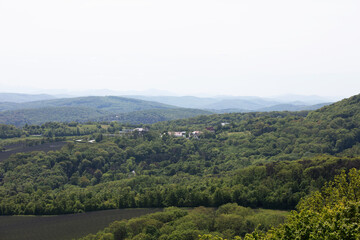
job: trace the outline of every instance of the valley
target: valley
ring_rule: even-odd
[[[165,239],[183,239],[179,236],[186,236],[190,239],[198,239],[199,235],[213,234],[232,239],[238,236],[243,237],[257,229],[264,235],[270,228],[286,221],[287,211],[296,209],[302,201],[342,173],[360,167],[360,94],[314,111],[286,112],[262,112],[215,114],[148,124],[131,124],[118,121],[106,122],[50,122],[39,125],[26,124],[22,127],[1,124],[1,138],[2,154],[7,154],[0,163],[0,215],[55,215],[68,216],[80,213],[95,213],[110,209],[166,208],[170,215],[164,219],[149,215],[113,224],[102,230],[111,220],[83,239],[101,239],[107,236],[111,239],[120,231],[125,231],[129,239],[155,239],[161,236]],[[131,224],[138,221],[143,223],[135,228]],[[221,225],[219,221],[229,221],[228,225]],[[187,221],[189,225],[181,225],[181,221]],[[200,225],[201,220],[211,225]],[[169,227],[180,224],[179,228]],[[15,152],[9,156],[11,148]]]

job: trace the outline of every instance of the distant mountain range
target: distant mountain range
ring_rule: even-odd
[[[128,97],[149,101],[153,101],[165,104],[167,104],[179,107],[204,109],[210,111],[218,113],[233,112],[252,112],[256,111],[260,112],[265,111],[290,111],[313,110],[317,109],[323,106],[331,104],[332,102],[317,96],[304,96],[303,101],[298,100],[302,96],[294,96],[292,99],[297,101],[285,102],[286,96],[284,96],[279,99],[252,97],[242,97],[222,96],[211,98],[203,98],[191,96],[183,96],[179,97],[175,96],[141,96],[133,95]]]
[[[140,100],[139,99],[109,96],[104,97],[94,96],[88,97],[66,98],[27,102],[20,103],[12,102],[0,102],[0,123],[11,124],[18,126],[22,126],[26,124],[39,124],[51,121],[67,122],[74,121],[80,122],[95,121],[118,121],[126,123],[152,123],[162,121],[193,117],[200,115],[210,114],[213,112],[197,109],[187,109],[156,102]]]
[[[47,100],[51,99],[55,99],[56,97],[51,95],[45,94],[32,94],[14,93],[0,93],[0,103],[5,102],[19,103],[35,101]]]
[[[322,98],[313,97],[310,99],[305,97],[303,101],[283,102],[283,100],[255,97],[238,97],[224,96],[209,98],[205,98],[190,96],[141,96],[137,95],[127,96],[93,96],[69,98],[56,98],[55,96],[44,94],[33,95],[29,94],[7,93],[0,93],[0,123],[13,124],[19,126],[26,124],[39,124],[50,121],[61,121],[66,122],[75,121],[79,122],[94,121],[116,121],[132,123],[151,123],[162,121],[193,117],[200,115],[206,115],[214,113],[249,112],[315,110],[331,103],[327,102],[318,103]]]
[[[94,108],[100,110],[108,111],[118,113],[137,111],[149,109],[158,109],[175,108],[172,106],[156,102],[146,101],[137,99],[120,97],[110,96],[103,97],[93,96],[88,97],[66,98],[54,99],[38,101],[25,102],[21,103],[10,103],[6,102],[4,103],[0,103],[0,111],[8,110],[31,109],[41,108],[48,107],[79,107]]]

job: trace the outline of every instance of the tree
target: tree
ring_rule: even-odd
[[[82,176],[79,181],[79,185],[82,187],[85,187],[89,185],[90,183],[89,179],[85,176]]]
[[[102,141],[103,140],[103,136],[100,132],[100,134],[97,134],[95,138],[95,141],[98,142]]]
[[[360,239],[360,170],[352,169],[347,175],[344,170],[340,175],[335,177],[334,181],[330,182],[323,188],[321,192],[318,191],[307,197],[302,200],[297,207],[298,211],[293,211],[287,222],[278,228],[272,229],[268,233],[264,234],[257,232],[249,234],[245,237],[246,240],[265,239],[337,239],[346,239],[353,240]]]

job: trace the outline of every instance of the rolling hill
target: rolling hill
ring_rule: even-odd
[[[22,126],[26,124],[41,124],[47,122],[69,122],[73,121],[80,122],[84,122],[97,119],[104,116],[108,116],[112,113],[104,111],[91,108],[81,107],[43,107],[35,109],[24,109],[0,112],[0,123],[7,124],[11,124],[17,126]]]
[[[26,124],[42,124],[46,122],[71,122],[73,121],[81,123],[91,121],[116,121],[124,123],[139,124],[151,124],[156,122],[187,118],[195,117],[201,115],[207,115],[212,114],[212,112],[196,109],[174,108],[176,109],[152,109],[123,113],[117,113],[85,107],[42,107],[44,108],[28,109],[24,109],[0,112],[0,123],[5,124],[9,124],[17,126],[22,126]]]
[[[0,104],[0,110],[4,111],[5,110],[33,109],[39,108],[52,107],[80,107],[93,108],[99,110],[109,111],[115,113],[131,112],[136,111],[151,109],[159,109],[176,108],[173,106],[167,105],[160,103],[128,98],[111,96],[100,97],[98,96],[90,96],[88,97],[69,98],[53,99],[49,100],[37,101],[22,103],[4,103]]]
[[[253,211],[244,207],[276,209],[293,210],[300,201],[304,203],[306,208],[311,207],[314,202],[322,205],[322,199],[310,202],[303,202],[308,195],[319,189],[341,172],[343,177],[346,172],[355,173],[350,169],[360,167],[360,94],[314,111],[290,112],[263,112],[216,114],[181,120],[161,122],[146,126],[147,132],[129,131],[129,135],[118,137],[115,133],[129,128],[114,122],[102,127],[95,127],[91,137],[97,140],[92,143],[69,143],[58,151],[22,153],[10,157],[0,162],[0,214],[55,215],[118,208],[171,207],[195,207],[202,206],[223,209],[231,216],[225,218],[224,214],[214,214],[202,207],[194,211],[201,217],[196,221],[202,223],[207,220],[210,226],[216,226],[221,234],[229,234],[228,225],[232,222],[239,222],[244,229],[240,233],[232,232],[228,239],[232,239],[235,234],[239,235],[253,230],[260,224],[243,224],[243,216],[234,218],[234,206],[241,205],[241,214]],[[57,136],[62,136],[72,125],[50,123],[39,126],[31,126],[21,129],[15,129],[11,126],[2,126],[5,132],[14,133],[14,137],[18,137],[16,130],[26,134],[32,129],[39,129],[40,133],[53,133]],[[157,234],[152,239],[160,239],[158,232],[171,233],[176,231],[172,229],[164,231],[160,229],[161,224],[160,220],[148,221],[144,219],[112,224],[111,229],[128,229],[136,223],[144,223],[153,226],[140,231]],[[153,111],[155,121],[166,119],[156,119],[164,110],[170,116],[182,109],[176,109],[153,109],[134,112],[141,113],[151,120]],[[337,183],[351,184],[356,192],[339,190],[350,196],[359,196],[359,183],[360,175],[356,175],[357,183],[353,184],[344,177],[337,178]],[[182,226],[186,231],[190,228],[194,237],[188,239],[197,239],[200,233],[196,229],[197,224],[189,225],[190,217],[185,218],[175,225]],[[171,134],[163,134],[170,131],[186,131],[188,137],[177,137]],[[274,222],[274,217],[266,218],[262,215],[255,219],[263,219],[270,227]],[[80,127],[68,136],[85,136]],[[99,233],[98,238],[113,236],[106,230]],[[167,215],[156,215],[156,219],[172,219]],[[143,239],[144,232],[136,231],[140,234],[131,239]],[[126,119],[122,114],[132,114],[123,112],[117,117]],[[199,131],[197,137],[189,133]],[[178,239],[166,235],[164,239]],[[331,218],[340,219],[338,213]],[[213,234],[214,228],[209,228],[208,232]],[[304,212],[306,221],[309,212]],[[340,237],[336,239],[350,239],[347,237]],[[344,203],[342,195],[339,203]],[[219,220],[214,220],[213,216],[218,216]],[[88,239],[95,239],[92,234]]]
[[[117,115],[116,120],[123,123],[142,124],[150,124],[162,121],[166,121],[179,119],[183,119],[190,118],[202,115],[208,115],[213,114],[212,112],[198,109],[177,108],[175,109],[154,109],[139,111],[128,113],[124,113]]]
[[[321,102],[322,98],[318,97],[319,98],[304,96],[295,96],[287,101],[285,97],[279,99],[275,98],[245,97],[237,96],[239,97],[223,96],[207,98],[190,96],[145,96],[134,95],[130,96],[127,96],[132,98],[150,101],[154,101],[165,104],[169,104],[175,106],[187,108],[192,108],[203,109],[219,113],[238,112],[247,112],[278,111],[291,111],[314,110],[331,103],[325,102]],[[296,99],[302,99],[305,101],[298,100]]]

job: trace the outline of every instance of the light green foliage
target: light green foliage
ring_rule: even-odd
[[[125,221],[117,222],[112,223],[109,227],[100,232],[95,235],[89,235],[81,240],[100,239],[110,233],[113,234],[113,238],[118,240],[127,239],[129,240],[142,239],[194,240],[198,239],[200,235],[207,233],[215,233],[221,237],[214,239],[223,239],[224,237],[230,239],[241,239],[235,235],[245,235],[245,233],[253,231],[258,223],[256,219],[271,215],[279,217],[278,221],[273,222],[274,226],[284,222],[284,212],[269,211],[265,212],[262,210],[254,210],[247,208],[241,207],[236,204],[227,204],[217,209],[200,207],[190,210],[184,210],[174,207],[166,208],[164,211]],[[220,224],[226,217],[228,219],[224,223]],[[270,229],[270,224],[266,229]]]
[[[292,212],[287,222],[278,228],[274,228],[266,234],[262,234],[258,232],[247,235],[246,239],[324,239],[360,239],[360,170],[351,169],[348,174],[342,173],[324,187],[321,192],[316,192],[305,198],[299,203],[297,211]]]
[[[153,130],[147,133],[130,135],[126,137],[105,137],[99,142],[93,144],[87,143],[70,143],[60,151],[24,153],[14,155],[0,163],[0,214],[24,214],[26,206],[31,202],[37,208],[27,208],[26,214],[54,214],[127,207],[158,207],[177,206],[181,207],[218,206],[232,202],[243,206],[279,209],[293,209],[300,199],[312,191],[319,189],[327,181],[331,179],[343,169],[360,166],[360,158],[338,157],[327,155],[306,158],[296,161],[281,161],[255,164],[257,161],[254,156],[244,162],[242,157],[235,160],[242,152],[241,148],[236,150],[225,141],[211,138],[190,139],[169,137],[162,137]],[[74,128],[74,135],[77,131],[72,124],[68,125],[53,123],[47,123],[40,129],[27,126],[28,131],[36,131],[42,129],[53,129],[56,135],[59,129]],[[101,126],[77,124],[82,133],[85,129],[106,130]],[[112,128],[118,129],[124,126],[112,123]],[[252,161],[254,165],[246,167]]]
[[[347,171],[352,168],[360,168],[360,95],[313,112],[280,112],[214,115],[147,125],[132,126],[116,123],[89,123],[85,125],[76,123],[47,123],[40,126],[26,125],[21,130],[10,126],[1,128],[4,135],[15,136],[19,131],[22,136],[37,134],[48,135],[39,141],[52,141],[58,137],[73,136],[84,138],[83,143],[72,142],[59,151],[20,153],[0,162],[0,214],[62,214],[116,208],[155,207],[196,207],[200,206],[215,207],[231,203],[214,212],[199,208],[183,216],[177,216],[175,209],[171,215],[154,215],[152,219],[131,220],[120,226],[119,234],[125,231],[129,238],[149,239],[192,239],[197,236],[210,233],[214,236],[229,239],[256,229],[252,236],[261,236],[274,224],[281,222],[284,216],[246,208],[293,209],[303,197],[319,189],[343,170]],[[331,213],[322,214],[325,195],[319,193],[311,198],[316,209],[299,208],[303,221],[287,225],[290,233],[294,234],[297,224],[302,227],[313,226],[317,221],[311,222],[316,216],[325,220]],[[336,214],[356,219],[357,207],[354,199],[352,205],[339,205]],[[166,134],[170,131],[203,132],[198,137],[179,138]],[[358,196],[345,188],[327,195],[336,200],[340,196]],[[145,126],[150,131],[129,133],[120,136],[118,131]],[[333,228],[329,222],[320,232],[325,232]],[[115,233],[111,230],[106,230],[103,238]],[[281,234],[284,230],[274,230],[273,234]],[[97,139],[95,143],[87,143],[88,139]],[[339,179],[340,183],[344,186],[344,180]],[[222,122],[229,122],[223,127]]]

